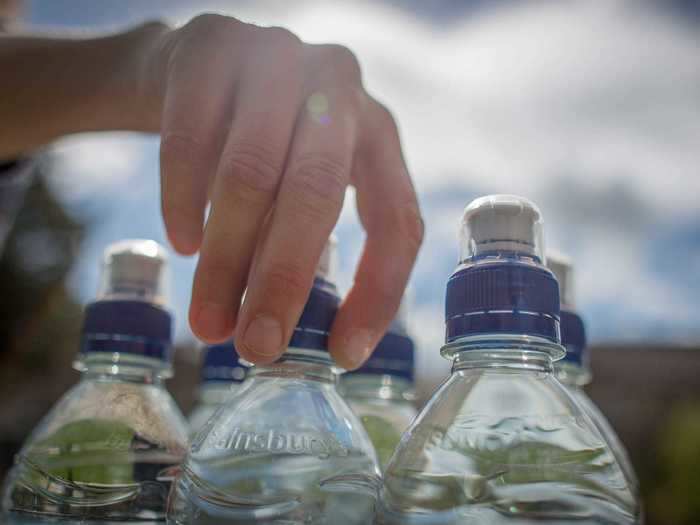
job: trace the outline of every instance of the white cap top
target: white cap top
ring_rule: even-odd
[[[338,242],[337,237],[332,233],[326,244],[320,257],[315,276],[331,283],[335,284],[337,276]]]
[[[166,304],[167,260],[167,251],[155,241],[134,239],[115,242],[107,247],[103,255],[101,284],[98,294],[98,300],[137,300],[162,305]]]
[[[573,266],[570,258],[558,253],[549,252],[547,255],[547,266],[554,274],[559,284],[561,306],[570,310],[575,308],[575,296],[573,282]]]
[[[512,195],[490,195],[472,201],[464,211],[461,223],[460,240],[460,262],[485,254],[505,252],[512,252],[537,257],[544,263],[543,221],[539,210],[536,205],[527,199]]]

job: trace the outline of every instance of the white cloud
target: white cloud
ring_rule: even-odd
[[[137,183],[140,176],[157,177],[157,173],[147,174],[141,173],[140,169],[157,144],[157,139],[153,136],[119,132],[113,133],[91,133],[69,136],[57,142],[50,148],[49,159],[51,166],[49,182],[62,198],[69,203],[77,203],[89,198],[120,198],[138,197],[144,185]]]

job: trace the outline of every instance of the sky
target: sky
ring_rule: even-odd
[[[407,162],[417,187],[427,226],[426,240],[412,278],[411,326],[420,348],[419,361],[429,370],[442,370],[438,353],[444,334],[443,314],[444,284],[457,263],[457,225],[462,209],[475,197],[490,193],[514,193],[533,199],[543,210],[547,247],[569,255],[576,264],[575,293],[592,342],[612,341],[644,344],[655,341],[689,344],[700,340],[700,86],[700,17],[691,2],[648,3],[637,1],[499,2],[314,0],[225,1],[39,0],[28,2],[27,20],[32,26],[95,32],[119,29],[155,17],[180,25],[199,12],[216,11],[263,25],[284,25],[309,42],[335,42],[349,46],[360,59],[367,89],[390,108],[399,122]],[[99,255],[108,242],[128,237],[147,237],[166,242],[159,209],[158,137],[123,133],[75,136],[63,140],[54,147],[51,183],[71,212],[94,222],[83,255],[72,276],[72,285],[81,299],[88,301],[96,290]],[[363,238],[350,193],[339,224],[342,286],[348,287]],[[172,255],[172,299],[181,340],[190,337],[185,318],[195,260]]]

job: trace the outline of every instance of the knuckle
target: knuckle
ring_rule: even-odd
[[[276,191],[279,181],[282,168],[274,159],[278,157],[272,149],[254,142],[245,142],[241,141],[229,146],[227,152],[221,161],[218,176],[242,198],[248,201],[258,202],[270,199]]]
[[[291,87],[303,83],[303,45],[300,39],[293,33],[286,29],[278,27],[256,28],[254,38],[255,58],[247,63],[250,68],[260,68],[262,64],[266,64],[267,74],[281,82],[287,84]]]
[[[314,219],[326,216],[333,213],[342,205],[344,194],[347,184],[347,165],[339,159],[327,154],[307,154],[296,160],[292,175],[293,191],[296,195],[295,202],[304,203],[300,208]]]
[[[385,134],[390,134],[393,136],[398,136],[399,132],[397,123],[391,111],[387,107],[380,103],[375,101],[373,105],[378,129],[379,132]]]
[[[186,25],[186,27],[195,28],[204,28],[209,29],[214,25],[219,23],[224,17],[220,15],[212,13],[203,13],[192,18]]]
[[[150,20],[140,24],[130,31],[132,35],[143,37],[154,35],[160,36],[172,33],[172,28],[164,22],[157,20]]]
[[[369,218],[369,228],[381,239],[400,239],[400,247],[413,258],[419,250],[424,238],[425,226],[418,206],[414,198],[408,198],[385,207],[378,213]]]
[[[366,94],[363,88],[359,86],[355,85],[351,85],[346,87],[345,93],[345,97],[349,106],[358,112],[363,108],[366,101]]]
[[[208,38],[216,34],[220,34],[223,23],[221,15],[206,13],[195,17],[182,27],[180,31],[182,35],[182,42],[186,44],[192,45],[199,40],[203,38]]]
[[[359,80],[361,77],[361,67],[359,61],[354,53],[346,47],[341,45],[331,44],[328,48],[328,56],[339,69],[348,75]]]
[[[269,27],[260,30],[259,37],[266,43],[278,49],[286,49],[295,50],[301,48],[302,43],[299,37],[292,32],[285,28],[279,27]]]
[[[190,31],[194,33],[208,35],[213,32],[218,33],[230,30],[232,28],[243,23],[234,18],[212,13],[204,13],[195,17],[187,23],[185,27]]]
[[[411,205],[400,206],[397,210],[394,222],[403,242],[411,249],[413,253],[417,253],[424,239],[425,227],[424,222],[417,205],[412,203]]]
[[[211,53],[211,50],[218,50],[222,48],[239,47],[245,42],[250,31],[248,31],[249,25],[234,18],[218,14],[206,13],[195,17],[179,30],[180,34],[178,50],[185,58],[194,61],[201,61],[202,53]]]
[[[366,98],[364,89],[359,85],[349,83],[326,89],[320,92],[326,95],[332,101],[334,106],[343,108],[347,115],[358,115],[362,112]]]
[[[356,56],[351,50],[344,46],[336,44],[325,44],[320,46],[319,53],[321,63],[319,67],[323,70],[330,70],[338,76],[338,81],[342,83],[349,82],[356,84],[361,84],[362,80],[362,72],[360,63]]]

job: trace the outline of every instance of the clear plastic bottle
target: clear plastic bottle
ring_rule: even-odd
[[[285,354],[275,364],[251,367],[248,378],[195,437],[169,503],[168,522],[172,524],[195,525],[241,524],[368,525],[373,519],[380,474],[373,448],[361,424],[336,389],[337,374],[327,350],[327,336],[339,303],[338,293],[330,275],[332,248],[326,247],[308,300]]]
[[[206,346],[204,350],[201,381],[198,402],[189,416],[190,433],[195,434],[211,417],[232,392],[237,389],[246,377],[247,369],[239,360],[239,356],[232,342],[222,344]]]
[[[414,386],[414,343],[407,331],[405,300],[396,318],[370,357],[362,367],[341,377],[342,393],[355,413],[361,420],[373,444],[381,466],[385,467],[399,442],[402,435],[416,416]]]
[[[561,341],[567,352],[563,359],[555,363],[555,375],[571,394],[597,427],[621,467],[636,501],[637,513],[641,514],[641,504],[639,498],[639,484],[627,451],[610,424],[600,410],[584,391],[583,387],[591,381],[592,375],[589,352],[587,346],[585,324],[575,308],[573,266],[568,258],[559,254],[551,254],[547,254],[547,265],[559,281],[561,301]]]
[[[80,382],[66,393],[33,431],[18,455],[3,489],[3,508],[10,523],[142,522],[163,521],[170,484],[186,451],[187,429],[185,420],[163,384],[163,379],[171,375],[171,316],[164,307],[166,253],[155,241],[131,240],[113,244],[105,252],[102,284],[98,299],[86,307],[81,351],[74,366],[83,373]]]
[[[446,342],[441,354],[454,362],[451,376],[442,384],[405,434],[387,468],[379,502],[378,524],[526,524],[542,522],[562,524],[626,524],[635,522],[634,501],[621,469],[595,426],[553,374],[553,362],[564,355],[559,332],[559,297],[557,281],[544,264],[541,215],[533,203],[515,196],[499,195],[479,198],[467,207],[462,220],[460,265],[448,281],[446,301]]]

